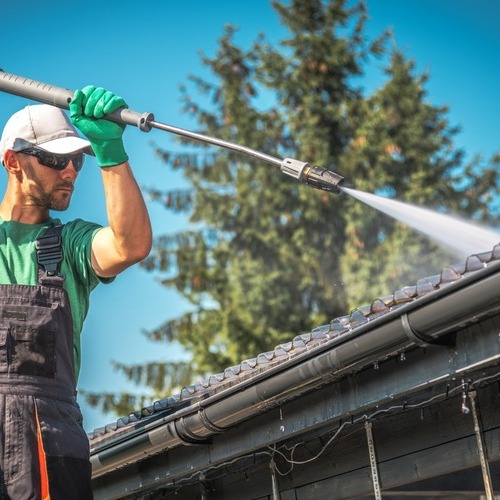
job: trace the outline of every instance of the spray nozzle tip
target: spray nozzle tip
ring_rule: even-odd
[[[318,166],[314,166],[304,171],[304,182],[318,189],[320,189],[335,193],[341,193],[341,188],[345,179],[338,174]]]
[[[311,167],[308,163],[299,161],[294,159],[287,158],[282,161],[281,169],[284,173],[318,189],[324,190],[335,193],[340,193],[344,178],[336,173],[328,170],[322,167],[316,166]]]

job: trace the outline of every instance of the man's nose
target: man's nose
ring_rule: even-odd
[[[66,167],[66,168],[62,170],[62,174],[64,178],[75,178],[79,175],[75,168],[71,159],[70,161]]]

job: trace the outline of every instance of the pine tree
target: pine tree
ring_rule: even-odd
[[[143,263],[146,268],[164,276],[163,285],[177,289],[193,306],[192,311],[167,322],[147,334],[155,342],[177,342],[193,357],[190,363],[151,363],[146,366],[117,366],[129,379],[152,386],[156,397],[167,397],[174,389],[252,357],[376,298],[438,270],[447,257],[424,237],[344,195],[339,196],[311,189],[285,176],[271,166],[236,152],[189,143],[189,154],[173,154],[158,147],[157,151],[171,168],[180,169],[193,188],[186,192],[150,191],[150,195],[170,209],[189,212],[194,229],[157,238],[153,254]],[[371,42],[364,34],[367,12],[363,3],[348,8],[343,0],[293,0],[286,5],[276,1],[271,2],[290,34],[277,48],[262,36],[246,51],[234,44],[235,27],[226,27],[214,58],[203,56],[203,63],[212,71],[213,81],[190,78],[196,99],[184,88],[184,110],[198,122],[199,132],[276,156],[296,158],[335,170],[358,189],[386,194],[397,199],[487,220],[489,204],[497,192],[498,156],[485,164],[480,158],[464,166],[464,153],[454,147],[453,139],[459,130],[448,125],[445,108],[426,103],[425,83],[428,75],[415,75],[414,64],[394,47],[389,53],[385,85],[370,94],[361,87],[364,65],[387,54],[388,32]],[[115,395],[106,395],[99,400],[112,408]],[[263,106],[262,94],[273,103]]]

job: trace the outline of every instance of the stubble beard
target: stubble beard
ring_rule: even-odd
[[[25,169],[35,183],[35,187],[29,194],[29,204],[40,208],[46,210],[65,211],[68,207],[71,199],[73,187],[73,183],[66,181],[61,181],[51,189],[48,189],[43,181],[38,174],[37,170],[30,165],[26,165]]]
[[[30,193],[30,204],[44,209],[58,211],[64,211],[68,208],[71,198],[71,193],[65,191],[47,192],[41,189],[39,193]]]

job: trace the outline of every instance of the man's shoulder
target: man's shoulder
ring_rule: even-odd
[[[49,230],[56,225],[60,223],[57,219],[50,219],[42,223],[34,224],[24,223],[13,220],[8,220],[6,221],[0,218],[0,242],[5,243],[10,241],[14,244],[23,244],[31,241],[34,242],[39,237],[44,235]]]
[[[74,220],[63,223],[63,237],[71,237],[89,235],[93,235],[95,231],[96,231],[102,228],[102,226],[96,223],[87,221],[82,219],[74,219]]]
[[[62,243],[65,254],[69,260],[78,261],[83,259],[84,262],[90,261],[90,252],[94,236],[102,227],[101,225],[81,219],[75,219],[64,224],[62,231]]]

